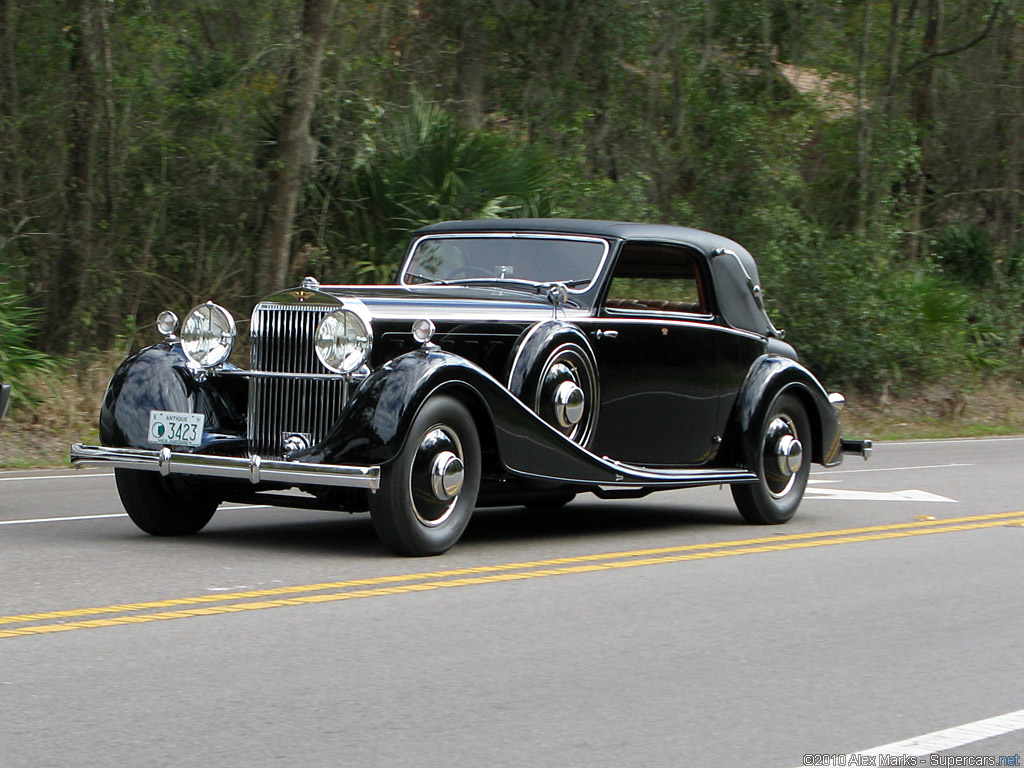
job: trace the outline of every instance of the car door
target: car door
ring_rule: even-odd
[[[720,388],[720,369],[716,326],[705,297],[706,278],[699,255],[684,247],[653,243],[626,243],[620,252],[605,299],[590,331],[601,382],[601,409],[592,449],[600,455],[645,467],[703,465],[714,458],[720,440],[715,431]]]

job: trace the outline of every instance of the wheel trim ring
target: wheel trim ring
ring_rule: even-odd
[[[779,457],[778,448],[784,437],[788,436],[793,438],[798,450],[802,451],[802,443],[794,420],[788,413],[779,413],[771,421],[766,428],[762,448],[762,474],[766,488],[770,496],[777,500],[784,499],[792,490],[796,482],[803,464],[802,459],[800,465],[787,476],[783,476],[781,471],[769,471],[769,463],[775,463],[777,468]]]
[[[462,484],[460,480],[458,492],[447,500],[448,502],[436,516],[429,516],[421,510],[421,506],[426,507],[426,503],[417,505],[417,497],[427,500],[446,501],[438,498],[430,479],[437,465],[437,459],[445,453],[451,453],[457,462],[464,467],[464,454],[461,442],[454,428],[442,423],[437,423],[425,430],[420,437],[416,456],[410,468],[408,487],[408,502],[418,522],[425,527],[434,528],[442,525],[450,518],[456,507],[461,496]],[[425,464],[429,468],[425,474],[428,479],[423,487],[416,487],[417,469]],[[440,450],[432,450],[435,442],[440,446]]]

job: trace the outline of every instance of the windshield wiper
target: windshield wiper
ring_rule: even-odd
[[[422,282],[414,284],[438,284],[445,285],[450,284],[446,281],[410,272],[406,272],[404,276],[405,279],[414,279]]]
[[[506,287],[513,290],[522,290],[541,295],[546,294],[554,286],[561,285],[567,288],[573,288],[588,284],[592,280],[588,278],[568,281],[547,281],[543,282],[516,278],[482,277],[480,278],[463,278],[452,280],[443,280],[433,281],[444,285],[496,287]]]
[[[456,280],[442,281],[443,285],[469,287],[484,287],[511,290],[545,297],[553,306],[556,312],[561,305],[568,304],[579,308],[579,303],[569,300],[568,288],[590,283],[591,279],[580,279],[569,281],[555,281],[543,282],[512,278],[489,278],[467,278]]]

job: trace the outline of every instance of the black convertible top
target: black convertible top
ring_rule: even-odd
[[[751,287],[760,284],[757,267],[752,256],[743,246],[728,238],[698,229],[669,225],[593,220],[549,218],[545,219],[492,219],[449,221],[427,226],[415,231],[414,238],[422,235],[505,232],[578,235],[588,235],[624,241],[647,241],[689,246],[703,254],[710,264],[719,306],[726,321],[732,326],[767,336],[771,331],[771,324],[753,296]]]
[[[746,253],[742,246],[727,238],[709,232],[681,226],[597,220],[547,218],[543,219],[492,219],[449,221],[426,226],[417,231],[415,235],[444,233],[489,232],[527,232],[590,235],[627,240],[649,240],[690,245],[709,255],[719,248]]]

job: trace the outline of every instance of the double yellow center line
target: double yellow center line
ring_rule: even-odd
[[[104,627],[304,605],[573,574],[753,554],[980,529],[1010,525],[1024,525],[1024,510],[1013,512],[886,525],[617,552],[329,582],[104,606],[5,616],[0,616],[0,639]]]

